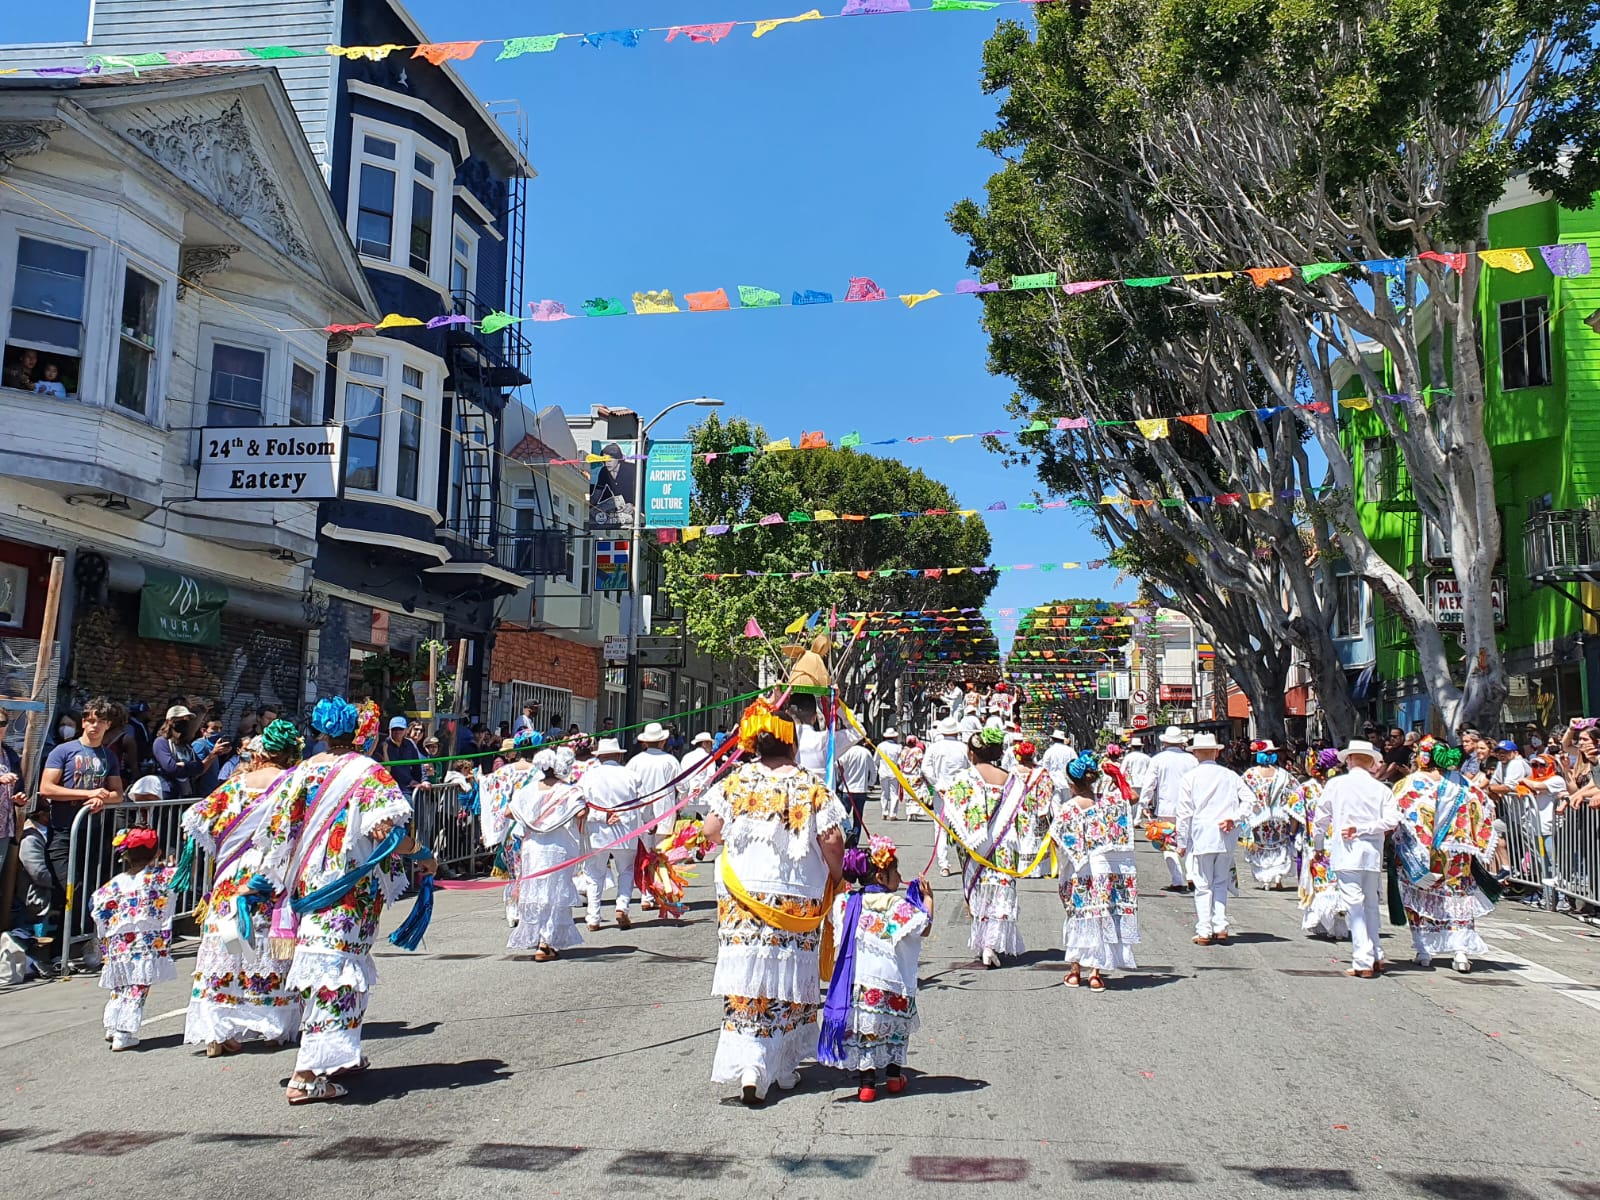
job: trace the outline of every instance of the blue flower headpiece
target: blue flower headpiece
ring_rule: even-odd
[[[1075,781],[1081,782],[1099,775],[1098,765],[1099,761],[1095,754],[1086,750],[1081,752],[1067,767],[1068,776]]]
[[[336,696],[318,701],[313,710],[311,720],[313,727],[331,738],[348,736],[356,730],[360,715],[358,709],[345,698]]]

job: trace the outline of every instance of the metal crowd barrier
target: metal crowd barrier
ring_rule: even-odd
[[[85,806],[76,813],[70,830],[68,871],[64,882],[66,905],[60,936],[59,975],[68,976],[75,948],[84,946],[96,936],[89,904],[94,891],[118,872],[111,842],[116,832],[140,822],[156,829],[163,854],[175,858],[183,851],[182,816],[197,798],[125,803],[91,813]],[[413,797],[417,833],[434,848],[440,864],[454,876],[470,876],[489,867],[493,855],[481,846],[476,812],[463,805],[464,791],[459,785],[440,783],[419,786]],[[173,895],[177,914],[190,912],[209,889],[213,865],[210,855],[198,853],[190,888]]]
[[[79,809],[70,828],[67,873],[64,882],[66,905],[59,934],[60,948],[58,971],[63,978],[69,975],[73,948],[95,938],[95,926],[89,903],[95,890],[118,873],[111,840],[118,831],[141,822],[156,830],[163,856],[177,857],[183,849],[182,814],[197,801],[195,797],[156,801],[126,802],[91,813],[86,806]],[[190,912],[209,888],[213,864],[209,855],[198,854],[189,888],[173,894],[177,913]]]
[[[1600,811],[1583,806],[1556,815],[1551,836],[1544,838],[1555,890],[1573,900],[1600,906]],[[1497,798],[1497,820],[1507,847],[1512,883],[1532,888],[1545,887],[1545,869],[1538,852],[1539,830],[1537,806],[1530,797],[1514,795]]]

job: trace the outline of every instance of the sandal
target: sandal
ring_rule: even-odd
[[[299,1082],[291,1081],[287,1089],[287,1098],[290,1106],[296,1106],[340,1099],[349,1094],[346,1089],[325,1076],[319,1076],[308,1082]]]
[[[222,1042],[212,1042],[207,1044],[204,1055],[208,1058],[215,1058],[236,1055],[242,1051],[242,1043],[235,1039],[229,1039]]]
[[[1081,972],[1079,968],[1075,967],[1065,975],[1063,981],[1065,986],[1076,988],[1081,985]]]
[[[535,962],[543,963],[544,962],[553,961],[554,954],[542,948],[536,950],[532,957]]]
[[[363,1053],[357,1065],[338,1069],[331,1073],[330,1077],[335,1076],[344,1076],[360,1074],[366,1072],[371,1066],[370,1058]]]
[[[1102,992],[1106,989],[1106,985],[1102,977],[1097,973],[1092,973],[1088,982],[1089,989],[1093,992]]]

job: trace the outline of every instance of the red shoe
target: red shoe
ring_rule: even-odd
[[[907,1079],[903,1076],[893,1076],[886,1079],[886,1088],[891,1095],[897,1095],[903,1092],[907,1086]]]
[[[858,1089],[858,1101],[865,1103],[870,1103],[876,1100],[877,1096],[876,1088],[871,1086],[866,1086]]]

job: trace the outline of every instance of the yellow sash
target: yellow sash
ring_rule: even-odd
[[[793,933],[807,933],[822,929],[822,937],[819,949],[819,974],[822,979],[831,979],[834,953],[831,925],[831,910],[839,887],[830,878],[822,900],[822,912],[816,917],[797,916],[760,901],[747,891],[733,871],[725,846],[719,857],[719,877],[730,896],[739,904],[753,913],[764,923],[781,930]]]
[[[896,763],[880,755],[878,760],[890,770],[905,791],[967,856],[986,868],[1016,879],[1028,877],[1044,860],[1047,855],[1053,856],[1053,839],[1047,837],[1033,861],[1021,871],[1010,870],[992,862],[972,849],[960,835],[932,808],[923,799],[919,788],[906,777]],[[840,699],[839,707],[852,726],[866,739],[865,731],[849,707]],[[867,744],[876,745],[868,740]]]

